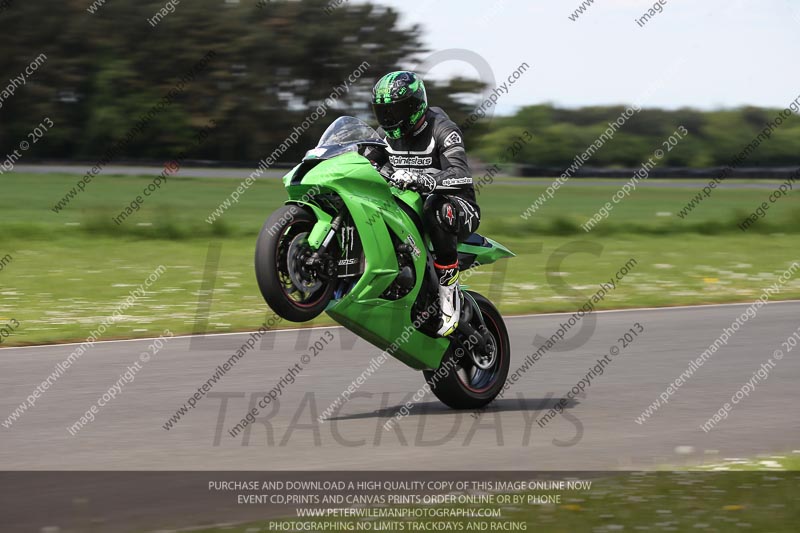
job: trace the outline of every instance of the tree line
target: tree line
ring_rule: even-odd
[[[423,28],[402,23],[396,10],[375,4],[346,2],[331,11],[328,0],[254,1],[195,0],[179,3],[155,28],[147,22],[164,6],[163,0],[114,0],[88,12],[88,0],[65,0],[61,2],[13,2],[0,12],[0,50],[0,91],[13,79],[24,76],[24,82],[13,82],[13,92],[0,92],[0,158],[12,152],[46,116],[56,124],[24,154],[24,159],[98,160],[114,148],[115,160],[166,160],[182,154],[193,160],[255,162],[272,152],[363,64],[368,65],[343,95],[324,107],[325,114],[310,122],[299,140],[283,154],[280,163],[296,162],[335,117],[348,114],[370,119],[369,96],[372,85],[383,73],[415,65],[426,53]],[[628,167],[640,165],[680,125],[691,135],[667,154],[660,165],[679,167],[723,166],[757,136],[778,110],[750,107],[717,111],[644,109],[628,121],[587,163],[597,167]],[[508,161],[508,145],[523,135],[533,137],[514,153],[513,163],[566,169],[626,108],[617,106],[564,109],[550,105],[533,105],[518,110],[513,116],[485,118],[464,131],[469,153],[490,161]],[[792,115],[749,155],[748,166],[791,166],[800,150],[800,121]],[[467,124],[483,84],[461,78],[427,84],[432,105],[443,107],[457,123]],[[214,138],[199,146],[194,141],[198,132],[214,122]],[[188,81],[185,73],[210,54],[212,59]],[[29,65],[43,53],[47,60],[26,76]],[[153,108],[166,97],[170,105]],[[142,128],[141,116],[149,117]]]
[[[577,155],[587,153],[587,149],[603,137],[602,149],[590,150],[591,156],[584,164],[593,167],[638,167],[652,158],[656,150],[663,150],[665,156],[657,162],[659,167],[688,167],[695,168],[726,167],[736,160],[736,167],[790,167],[800,165],[800,119],[791,111],[753,107],[708,111],[686,108],[674,110],[642,109],[614,131],[610,139],[604,133],[627,110],[625,106],[586,107],[577,109],[566,109],[548,105],[537,105],[522,108],[512,116],[495,118],[490,131],[477,140],[477,149],[482,158],[492,161],[500,160],[508,153],[508,148],[524,131],[530,131],[534,138],[520,147],[515,157],[516,163],[564,170],[574,164]],[[687,131],[686,135],[676,135],[676,131]],[[788,118],[775,120],[782,115]]]

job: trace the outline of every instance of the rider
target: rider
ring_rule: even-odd
[[[477,230],[480,220],[480,210],[477,204],[471,172],[468,163],[461,131],[441,108],[429,107],[423,80],[413,72],[401,71],[387,74],[378,81],[373,90],[372,109],[386,137],[389,162],[395,171],[390,179],[397,188],[420,191],[424,199],[423,223],[433,245],[442,314],[442,324],[438,332],[442,336],[449,336],[457,329],[461,311],[461,301],[457,245]]]

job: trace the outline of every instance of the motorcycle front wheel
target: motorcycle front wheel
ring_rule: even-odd
[[[306,260],[314,253],[308,242],[308,237],[317,221],[313,213],[302,207],[294,205],[286,205],[275,211],[264,224],[258,238],[255,255],[255,270],[259,289],[267,304],[281,317],[292,322],[304,322],[314,319],[323,312],[332,298],[335,290],[335,280],[326,280],[321,277],[316,265],[309,266]]]

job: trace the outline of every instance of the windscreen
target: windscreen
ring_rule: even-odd
[[[357,118],[348,116],[344,116],[337,119],[327,128],[318,142],[317,147],[326,147],[334,145],[341,145],[350,144],[363,141],[374,141],[381,142],[382,140],[376,131],[366,123]]]

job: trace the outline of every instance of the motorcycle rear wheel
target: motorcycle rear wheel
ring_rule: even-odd
[[[489,300],[477,293],[467,291],[477,304],[487,328],[491,340],[497,350],[491,367],[487,369],[478,368],[469,353],[458,354],[454,343],[447,352],[438,370],[434,371],[424,371],[425,378],[435,396],[446,405],[454,409],[478,409],[492,402],[501,391],[506,381],[510,365],[510,341],[506,326],[500,313]],[[471,305],[465,297],[464,305]]]

